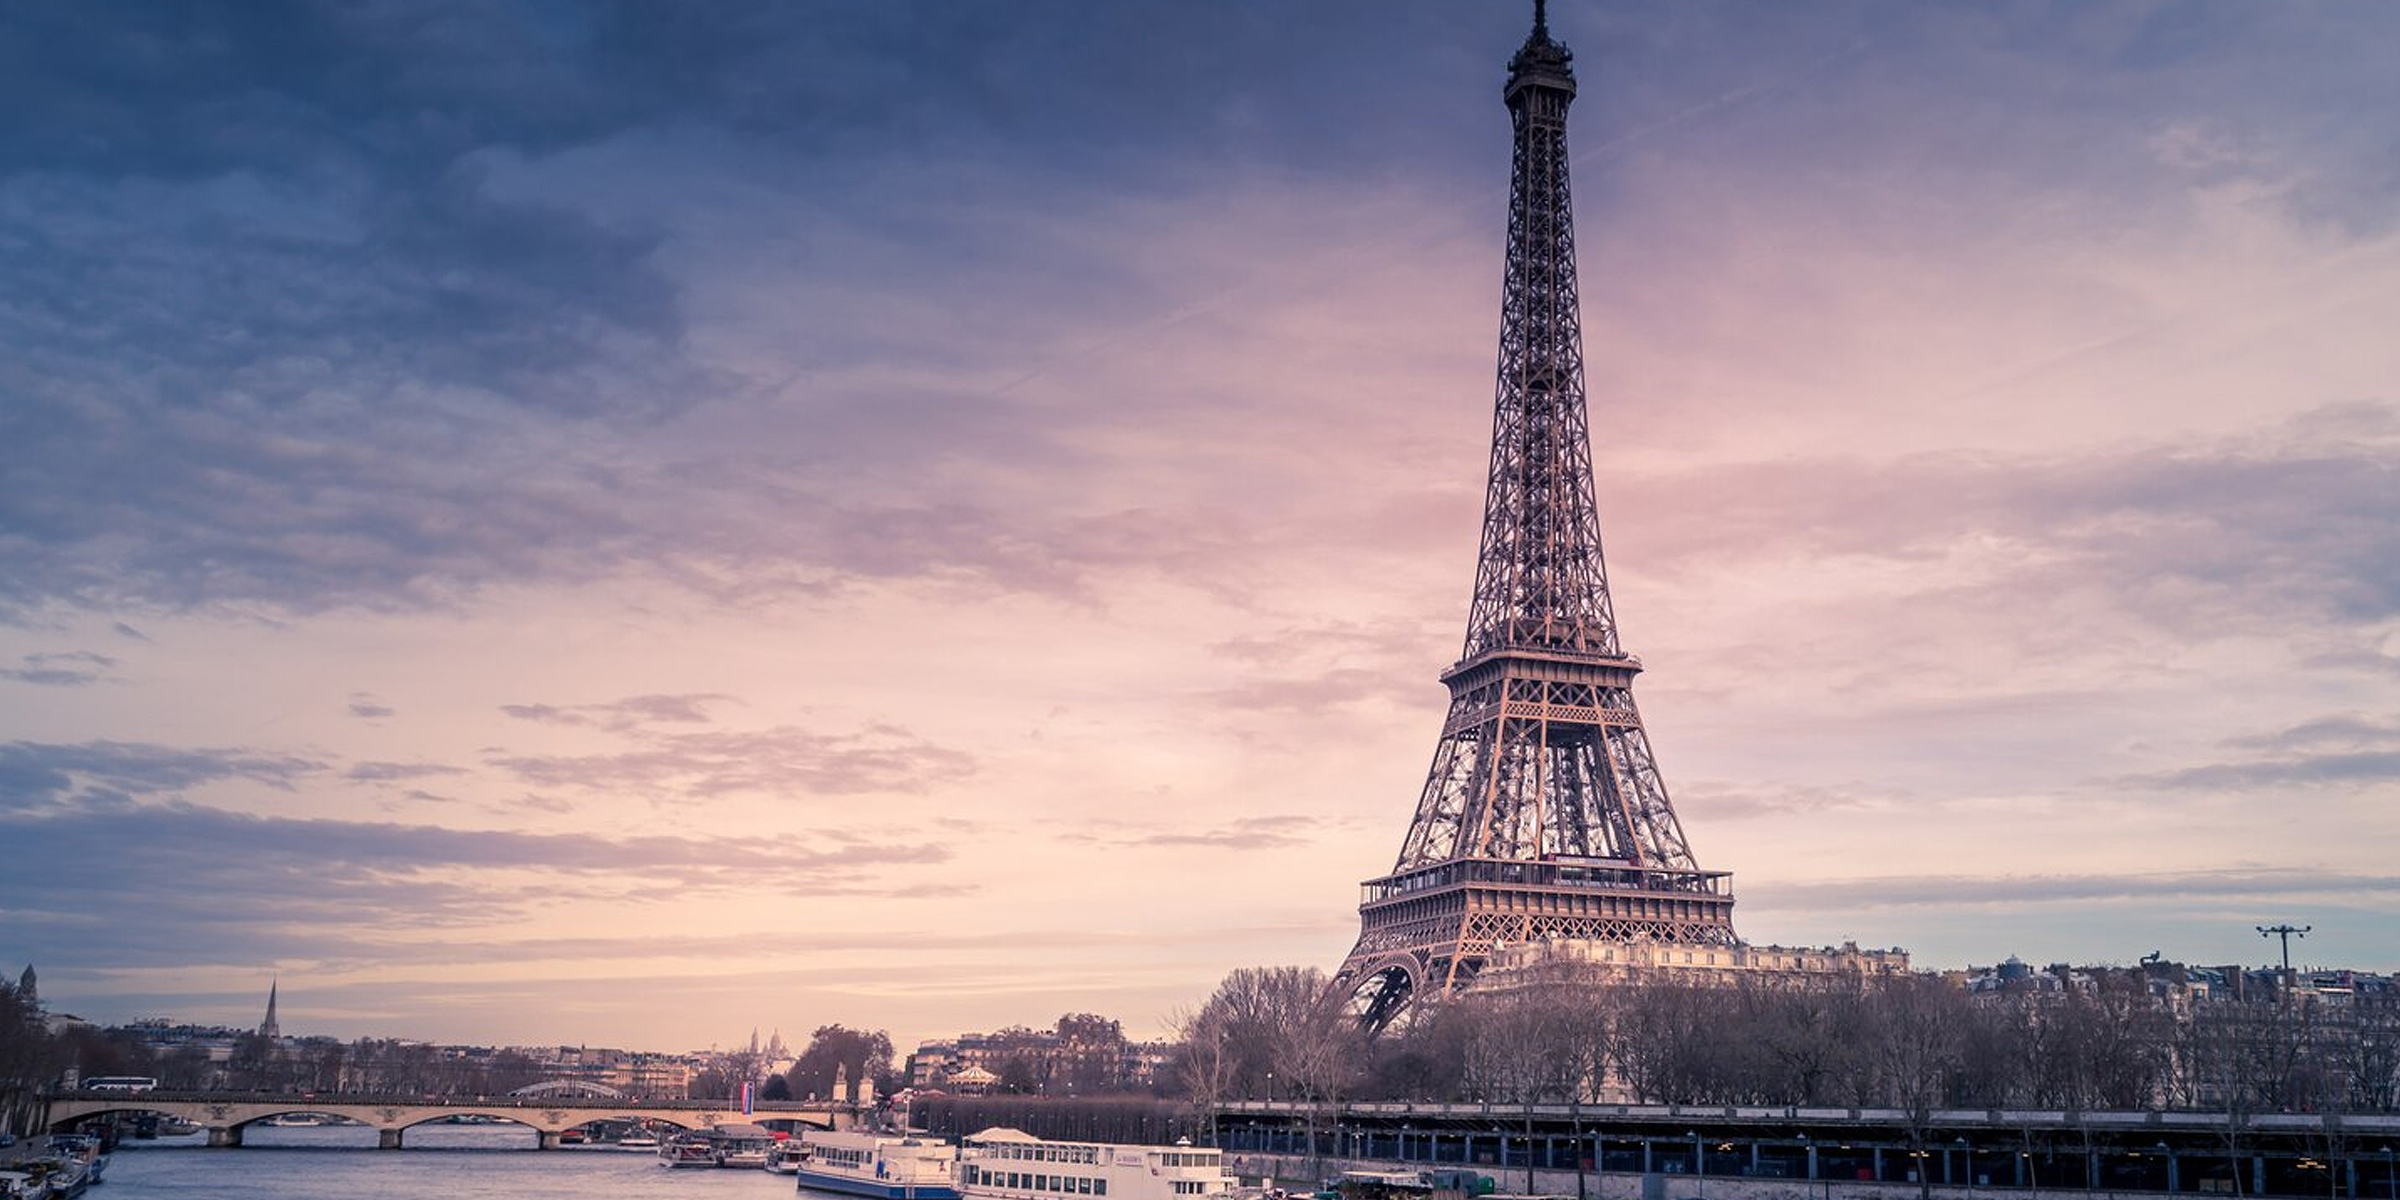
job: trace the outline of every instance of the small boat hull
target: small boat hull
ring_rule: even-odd
[[[941,1184],[900,1185],[878,1180],[864,1179],[801,1168],[795,1172],[797,1186],[801,1188],[877,1198],[881,1200],[959,1200],[959,1194],[955,1187]]]

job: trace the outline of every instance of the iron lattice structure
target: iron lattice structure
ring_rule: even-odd
[[[1504,97],[1514,125],[1512,179],[1492,450],[1479,557],[1462,658],[1441,676],[1452,696],[1424,789],[1392,872],[1363,884],[1361,937],[1336,975],[1334,985],[1368,1031],[1380,1030],[1418,995],[1448,993],[1469,984],[1499,944],[1557,938],[1734,944],[1730,875],[1698,869],[1657,767],[1630,688],[1642,664],[1621,649],[1605,573],[1594,498],[1564,121],[1576,91],[1569,50],[1551,38],[1538,0],[1533,32],[1511,61]]]

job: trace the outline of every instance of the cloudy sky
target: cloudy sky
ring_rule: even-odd
[[[1514,2],[762,2],[709,4],[9,5],[0,21],[0,581],[0,963],[36,962],[48,999],[89,1017],[254,1021],[274,976],[289,1031],[689,1048],[841,1020],[915,1038],[1097,1009],[1146,1032],[1242,964],[1336,964],[1357,931],[1355,883],[1389,867],[1423,778],[1463,627],[1488,434],[1508,144],[1498,84],[1528,21]],[[2400,969],[2400,334],[2400,10],[2386,3],[1558,3],[1552,25],[1579,55],[1572,137],[1600,501],[1620,619],[1661,765],[1703,865],[1736,872],[1738,928],[1753,941],[1901,945],[1929,966],[2028,960],[2267,962],[2256,923],[2313,924],[2304,961]]]

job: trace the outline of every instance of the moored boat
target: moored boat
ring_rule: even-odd
[[[775,1140],[772,1132],[758,1125],[743,1123],[719,1123],[698,1135],[707,1141],[715,1166],[734,1168],[761,1168],[768,1164],[769,1152]]]
[[[776,1143],[769,1151],[766,1170],[778,1174],[795,1174],[809,1160],[809,1151],[805,1142],[795,1138]]]
[[[49,1194],[48,1189],[29,1173],[15,1170],[0,1170],[0,1200],[46,1200]]]
[[[716,1163],[712,1149],[705,1138],[695,1133],[674,1134],[659,1143],[657,1153],[662,1165],[669,1167],[714,1167]]]
[[[890,1200],[955,1200],[959,1196],[954,1176],[958,1149],[935,1139],[851,1131],[806,1131],[802,1136],[808,1157],[795,1171],[797,1188],[838,1192]]]
[[[959,1153],[959,1187],[967,1200],[1061,1200],[1066,1197],[1104,1197],[1108,1200],[1178,1200],[1226,1196],[1234,1185],[1219,1149],[1195,1147],[1184,1141],[1170,1146],[1141,1146],[1045,1140],[1011,1128],[992,1128],[963,1139]]]
[[[88,1184],[99,1184],[109,1160],[104,1139],[93,1134],[57,1134],[49,1137],[45,1146],[51,1153],[76,1161],[84,1166]]]
[[[82,1163],[73,1159],[53,1156],[35,1159],[24,1165],[27,1173],[33,1177],[36,1190],[30,1194],[58,1200],[67,1200],[82,1195],[90,1181],[88,1172]]]

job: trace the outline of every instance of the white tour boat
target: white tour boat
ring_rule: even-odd
[[[1084,1197],[1111,1200],[1184,1200],[1191,1197],[1225,1197],[1234,1184],[1219,1149],[1192,1147],[1187,1141],[1170,1146],[1141,1146],[1045,1140],[1010,1128],[992,1128],[964,1139],[960,1149],[959,1187],[968,1200],[1061,1200]]]
[[[779,1174],[795,1174],[808,1161],[809,1151],[805,1142],[796,1137],[777,1142],[770,1150],[765,1166],[768,1171]]]
[[[809,1158],[795,1170],[798,1189],[847,1193],[889,1200],[956,1200],[959,1194],[954,1177],[958,1148],[931,1138],[859,1132],[811,1131],[801,1134]]]

